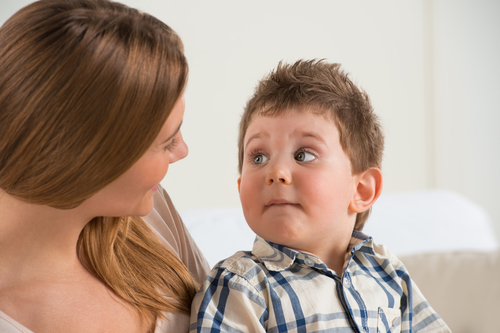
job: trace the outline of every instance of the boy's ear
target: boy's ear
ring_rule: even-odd
[[[238,187],[238,191],[240,194],[240,186],[241,182],[241,178],[240,176],[237,180]]]
[[[350,210],[356,213],[361,213],[369,209],[373,205],[380,195],[381,193],[383,181],[382,178],[382,174],[379,168],[373,167],[357,175],[357,185],[352,199],[349,205]]]

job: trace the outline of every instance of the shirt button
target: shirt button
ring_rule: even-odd
[[[352,286],[350,280],[346,278],[344,281],[344,286],[349,289]]]
[[[304,262],[307,266],[312,267],[316,266],[315,265],[315,264],[313,260],[309,258],[305,258]]]

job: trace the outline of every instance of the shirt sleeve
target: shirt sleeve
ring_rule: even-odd
[[[178,255],[178,256],[188,269],[197,282],[201,284],[207,275],[210,269],[209,264],[199,249],[183,222],[166,191],[160,185],[153,197],[154,203],[154,208],[144,219],[152,228],[157,234],[163,244],[168,248]]]
[[[266,332],[265,326],[269,314],[267,308],[264,293],[258,292],[257,288],[244,278],[221,267],[219,263],[210,273],[197,294],[194,299],[192,305],[190,332],[262,332]]]
[[[403,325],[402,329],[404,330],[408,323],[411,323],[411,329],[408,331],[415,333],[451,333],[450,329],[439,315],[435,311],[428,302],[415,283],[411,278],[403,263],[392,254],[392,262],[396,261],[398,273],[404,276],[403,281],[405,281],[403,288],[407,298],[405,303],[411,305],[411,309],[407,307],[402,314]]]
[[[427,301],[412,279],[413,313],[413,317],[412,332],[429,333],[451,333],[450,329],[443,320],[434,310]]]

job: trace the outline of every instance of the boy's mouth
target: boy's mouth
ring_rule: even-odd
[[[296,204],[291,202],[284,199],[272,199],[268,201],[268,202],[265,206],[265,207],[269,207],[275,205],[298,205]]]

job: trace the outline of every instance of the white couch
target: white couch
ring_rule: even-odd
[[[433,307],[455,333],[483,333],[500,332],[500,325],[494,323],[496,315],[500,316],[500,250],[489,218],[481,207],[454,193],[446,191],[430,190],[425,191],[389,194],[382,195],[374,206],[372,213],[365,227],[364,232],[374,237],[375,242],[387,245],[404,263],[416,283]],[[250,250],[255,236],[246,224],[240,208],[191,209],[180,213],[194,238],[212,266],[220,260],[229,256],[238,250]]]

